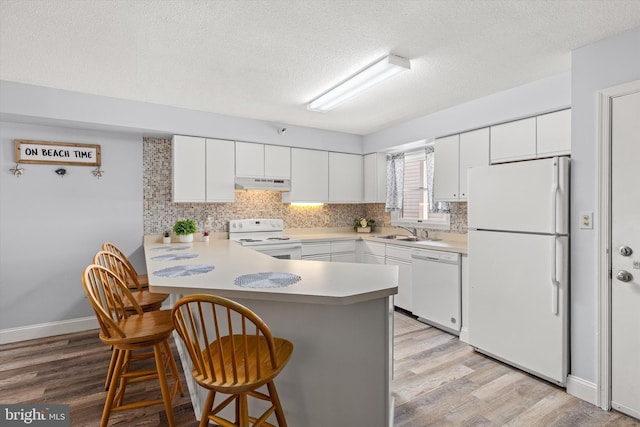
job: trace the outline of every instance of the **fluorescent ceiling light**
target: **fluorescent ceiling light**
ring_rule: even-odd
[[[410,69],[410,60],[393,55],[389,55],[368,67],[312,101],[307,106],[309,110],[320,112],[328,111],[334,107],[382,81],[387,79],[403,71]]]

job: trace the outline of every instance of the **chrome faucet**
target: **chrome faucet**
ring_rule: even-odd
[[[400,228],[410,232],[413,237],[417,237],[417,228],[413,227],[415,228],[412,229],[402,226],[397,226],[395,227]]]

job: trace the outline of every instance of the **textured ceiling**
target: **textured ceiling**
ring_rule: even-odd
[[[357,134],[365,134],[480,97],[569,70],[571,50],[640,25],[640,0],[271,0],[119,0],[0,0],[0,79],[114,97]],[[410,59],[413,68],[324,114],[306,111],[306,103],[332,86],[390,52]]]

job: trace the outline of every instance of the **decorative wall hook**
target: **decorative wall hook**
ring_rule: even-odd
[[[20,166],[19,162],[18,164],[17,162],[15,167],[10,169],[10,172],[15,176],[19,178],[19,177],[23,175],[24,171],[24,169]]]
[[[55,173],[61,177],[62,178],[67,174],[67,170],[64,168],[60,168],[55,170]]]
[[[99,179],[100,178],[102,177],[105,171],[103,169],[102,171],[99,165],[95,170],[92,171],[93,176]]]

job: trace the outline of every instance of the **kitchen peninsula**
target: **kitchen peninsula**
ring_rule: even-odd
[[[338,425],[391,426],[392,418],[391,390],[393,309],[390,297],[397,292],[398,268],[393,266],[276,259],[227,240],[203,242],[162,244],[159,236],[146,236],[144,248],[151,292],[172,293],[172,303],[182,296],[197,293],[214,294],[238,301],[258,314],[270,327],[274,335],[289,339],[294,345],[294,351],[290,361],[275,381],[289,425],[315,427]],[[188,358],[183,350],[181,341],[176,339],[195,412],[198,419],[207,393],[192,380]],[[274,279],[272,287],[252,287],[250,279],[258,273],[271,273],[293,279],[288,283]],[[256,286],[270,286],[268,279],[254,282]]]

